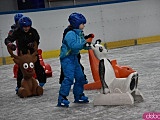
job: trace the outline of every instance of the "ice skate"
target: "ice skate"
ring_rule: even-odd
[[[79,96],[75,96],[75,100],[74,103],[88,103],[89,102],[88,97],[85,96],[84,93],[83,94]]]
[[[64,96],[59,95],[58,102],[57,106],[60,107],[69,107],[70,101],[69,103],[68,99]]]

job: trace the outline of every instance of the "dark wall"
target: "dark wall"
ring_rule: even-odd
[[[9,11],[18,10],[18,8],[16,0],[0,0],[0,12]]]
[[[117,1],[122,1],[120,0],[0,0],[0,12],[8,11],[19,10],[29,9],[42,8],[46,8],[63,6],[67,6],[81,4],[85,4],[99,2]],[[53,2],[48,2],[51,1]]]
[[[20,10],[33,9],[41,8],[45,8],[45,5],[44,0],[17,0],[18,8]]]

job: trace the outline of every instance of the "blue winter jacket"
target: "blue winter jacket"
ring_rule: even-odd
[[[69,55],[76,55],[81,51],[79,50],[86,49],[90,49],[86,47],[85,46],[86,40],[84,38],[83,31],[79,29],[74,29],[68,32],[67,33],[64,38],[62,44],[60,52],[60,59],[61,59]]]

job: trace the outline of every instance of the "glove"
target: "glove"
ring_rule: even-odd
[[[33,44],[32,42],[27,45],[27,46],[31,48],[35,47],[34,46],[34,42]]]
[[[90,49],[91,49],[91,42],[86,42],[84,45],[85,48]]]
[[[13,51],[17,50],[16,49],[16,45],[15,45],[12,43],[8,43],[7,46]]]
[[[85,36],[84,38],[86,39],[90,38],[94,38],[94,34],[91,33],[91,34]]]
[[[86,42],[85,45],[85,47],[91,47],[91,42]]]
[[[12,31],[13,30],[16,29],[16,25],[15,24],[11,26]]]

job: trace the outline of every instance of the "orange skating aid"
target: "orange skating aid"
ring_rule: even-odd
[[[99,66],[98,68],[99,64],[99,60],[95,57],[92,49],[91,49],[88,51],[89,55],[90,66],[91,68],[92,74],[94,81],[93,83],[85,84],[84,87],[85,90],[89,90],[100,89],[102,85],[101,84],[99,73]]]
[[[123,78],[127,77],[132,73],[137,71],[134,70],[130,67],[126,66],[122,66],[118,65],[116,60],[112,60],[111,63],[112,66],[116,75],[116,78]]]

